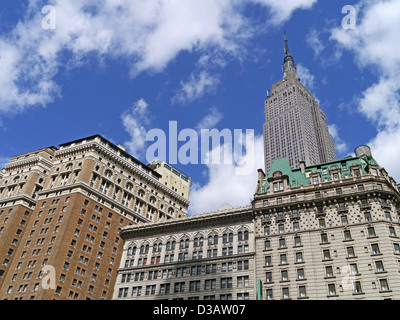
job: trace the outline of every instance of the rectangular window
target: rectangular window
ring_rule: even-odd
[[[389,288],[387,279],[381,279],[379,280],[380,284],[381,291],[389,291]]]
[[[362,293],[362,291],[361,282],[359,281],[355,281],[354,284],[354,293]]]
[[[348,247],[346,248],[347,252],[347,257],[350,258],[355,257],[355,254],[354,249],[351,245],[351,247]]]
[[[382,272],[386,271],[384,269],[383,262],[381,261],[375,261],[376,271],[377,272]]]
[[[290,295],[289,297],[289,289],[288,287],[284,287],[283,289],[282,287],[282,299],[289,299]]]
[[[332,266],[326,266],[325,269],[325,274],[327,278],[332,277],[334,276],[333,271],[333,270]]]
[[[377,244],[371,244],[372,254],[380,254],[379,245]]]
[[[280,257],[280,264],[287,264],[287,255],[285,254],[281,254]]]
[[[306,287],[304,286],[299,286],[299,297],[302,298],[306,297]]]
[[[273,290],[271,289],[266,289],[266,299],[269,300],[273,300]]]
[[[326,260],[330,260],[331,258],[330,254],[330,250],[328,249],[324,250],[323,251],[323,259]]]
[[[331,296],[336,296],[336,291],[335,284],[328,284],[328,295]]]

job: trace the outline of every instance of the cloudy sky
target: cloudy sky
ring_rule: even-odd
[[[291,53],[294,57],[302,81],[316,97],[325,112],[340,158],[352,154],[355,147],[362,144],[370,144],[374,156],[396,180],[400,181],[400,2],[396,0],[190,0],[85,0],[3,1],[0,11],[0,168],[13,156],[99,133],[116,144],[123,144],[131,154],[146,163],[146,152],[153,142],[146,141],[146,134],[153,129],[162,129],[168,138],[170,121],[176,121],[178,133],[188,128],[198,134],[200,147],[201,129],[226,129],[230,132],[254,130],[254,170],[249,174],[237,174],[243,162],[238,156],[229,164],[202,163],[175,164],[179,170],[192,177],[191,214],[214,210],[226,204],[237,206],[248,204],[256,188],[256,170],[263,167],[262,129],[266,91],[281,78],[284,53],[283,31],[287,33]],[[203,151],[207,157],[221,149],[217,146]],[[355,7],[355,16],[342,8],[349,5]],[[178,149],[186,143],[178,140]],[[45,5],[50,5],[56,10],[50,11]]]

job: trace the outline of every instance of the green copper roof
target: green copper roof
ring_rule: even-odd
[[[302,185],[309,185],[309,179],[297,169],[293,170],[291,169],[287,158],[278,158],[273,161],[267,178],[272,177],[273,173],[277,171],[281,172],[289,177],[289,185],[294,187],[298,187]],[[269,183],[266,178],[263,185],[257,193],[262,193],[266,191],[269,187]]]
[[[312,172],[319,172],[322,181],[326,181],[330,180],[330,170],[336,168],[340,169],[341,174],[343,178],[350,176],[350,168],[354,163],[360,165],[364,173],[368,173],[367,168],[369,164],[376,164],[380,170],[381,168],[377,162],[372,156],[363,155],[359,157],[348,156],[340,160],[313,165],[305,167],[305,174],[301,173],[301,169],[291,169],[288,160],[285,158],[278,158],[273,161],[267,177],[264,181],[258,193],[265,193],[269,186],[268,178],[272,177],[273,173],[277,171],[281,171],[285,175],[289,176],[289,185],[292,187],[299,187],[302,185],[309,185],[310,179],[306,176]]]

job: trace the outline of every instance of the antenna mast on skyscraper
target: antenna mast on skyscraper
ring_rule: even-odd
[[[286,37],[286,32],[284,31],[285,46],[285,53],[288,57],[289,56],[289,52],[288,41]]]

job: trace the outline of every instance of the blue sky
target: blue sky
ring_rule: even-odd
[[[157,127],[168,133],[168,121],[177,121],[179,130],[204,128],[254,130],[256,145],[255,170],[249,176],[237,176],[234,165],[176,164],[177,169],[192,177],[191,214],[214,210],[227,203],[236,206],[248,204],[256,188],[256,169],[263,166],[263,151],[261,141],[266,90],[282,78],[284,51],[283,31],[287,33],[290,50],[297,64],[302,81],[318,100],[327,117],[339,157],[348,156],[358,145],[369,144],[375,157],[396,180],[400,180],[400,96],[400,21],[400,2],[393,0],[334,0],[220,0],[160,1],[118,0],[51,0],[3,1],[0,11],[0,168],[12,156],[99,133],[116,144],[123,144],[131,154],[146,162],[146,150],[151,143],[145,141],[146,132]],[[356,10],[355,30],[342,28],[342,7],[352,5]],[[42,19],[46,16],[41,11],[44,5],[54,5],[56,29],[42,29]]]

